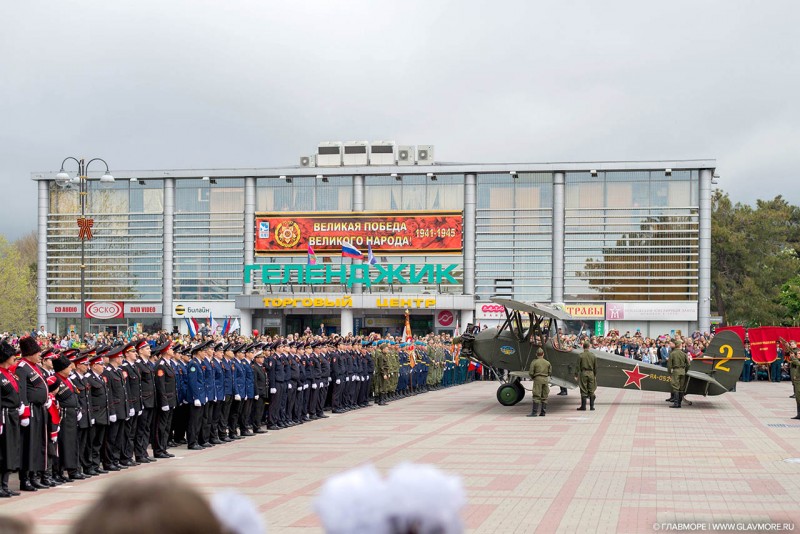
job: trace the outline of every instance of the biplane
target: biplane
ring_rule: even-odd
[[[492,298],[491,301],[504,307],[506,318],[500,327],[481,330],[468,327],[461,338],[463,356],[473,358],[493,369],[501,384],[497,391],[497,401],[506,406],[515,405],[525,397],[525,389],[521,382],[529,376],[528,371],[539,347],[543,348],[546,358],[552,365],[551,384],[572,389],[578,386],[578,359],[583,349],[566,346],[567,324],[574,321],[573,317],[558,306],[538,303],[527,303],[505,298]],[[743,343],[735,333],[725,330],[715,336],[702,357],[693,359],[687,378],[684,394],[708,396],[720,395],[733,389],[741,373],[745,360]],[[604,387],[671,393],[670,374],[666,368],[594,349],[589,349],[597,358],[597,386]],[[501,369],[509,372],[503,374],[496,372]]]

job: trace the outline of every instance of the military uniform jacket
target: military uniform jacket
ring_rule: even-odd
[[[793,382],[800,382],[800,359],[798,359],[797,352],[792,352],[790,355],[790,360],[789,364],[790,372],[790,377]]]
[[[245,395],[242,396],[242,398],[250,399],[254,398],[255,393],[254,384],[253,370],[251,366],[251,362],[246,359],[242,359],[240,363],[244,372],[245,380]]]
[[[233,372],[233,387],[234,395],[239,395],[243,400],[246,395],[245,373],[240,362],[235,357],[231,361]]]
[[[274,356],[270,356],[265,358],[264,365],[265,371],[267,374],[268,387],[275,388],[276,382],[276,360]]]
[[[538,378],[549,378],[551,374],[551,365],[549,361],[543,358],[536,358],[531,365],[529,372],[530,376],[535,379]]]
[[[133,408],[136,415],[143,410],[142,396],[141,377],[140,371],[135,362],[124,361],[121,365],[120,369],[122,369],[126,380],[126,391],[128,398],[129,407]]]
[[[176,376],[175,371],[169,361],[163,358],[159,360],[156,369],[155,383],[156,397],[156,404],[160,410],[163,406],[169,406],[170,409],[174,409],[178,406]]]
[[[670,353],[668,360],[668,370],[672,372],[676,371],[680,374],[685,374],[689,369],[690,364],[686,355],[682,350],[676,348],[672,351]]]
[[[579,357],[578,367],[581,374],[588,371],[596,375],[596,356],[589,351],[588,350],[584,350]]]
[[[91,402],[90,409],[91,420],[97,425],[108,425],[109,406],[107,380],[104,375],[98,375],[91,371],[85,376],[84,380],[89,390]]]
[[[203,373],[203,379],[205,388],[206,402],[213,402],[217,400],[216,395],[215,372],[213,366],[212,360],[204,359],[200,361],[201,368]]]
[[[0,415],[4,424],[4,429],[0,437],[0,470],[9,471],[20,469],[20,453],[22,448],[18,408],[20,404],[18,377],[10,370],[3,369],[0,373]]]
[[[228,397],[232,397],[234,393],[233,378],[233,365],[229,359],[223,358],[221,365],[223,372],[223,382],[224,398]]]
[[[90,399],[90,393],[87,380],[76,372],[72,372],[69,376],[69,379],[75,389],[75,393],[78,400],[79,411],[82,415],[78,423],[78,428],[82,429],[86,429],[91,426]]]
[[[254,362],[251,367],[252,369],[254,380],[254,394],[262,397],[266,396],[268,389],[267,374],[263,366]]]
[[[140,379],[141,399],[142,408],[147,409],[151,409],[155,407],[155,381],[154,370],[149,362],[141,360],[137,360],[135,364],[139,372]]]
[[[223,401],[226,395],[225,386],[225,376],[222,361],[212,357],[211,364],[214,374],[214,384],[216,401]]]
[[[32,368],[32,364],[25,360],[21,360],[17,366],[15,373],[18,379],[19,392],[20,402],[26,406],[33,404],[41,406],[46,403],[48,395],[47,387],[41,370]]]
[[[116,414],[117,418],[117,422],[125,420],[128,416],[129,407],[124,375],[121,368],[114,368],[108,365],[103,374],[107,379],[109,404],[109,415]]]
[[[320,373],[323,384],[327,384],[328,380],[331,376],[331,364],[330,359],[327,354],[322,354],[319,356],[320,366]]]
[[[188,392],[187,401],[193,405],[195,401],[199,401],[203,405],[208,401],[205,384],[205,375],[204,366],[199,359],[193,357],[187,364],[186,374],[186,378],[188,386]]]

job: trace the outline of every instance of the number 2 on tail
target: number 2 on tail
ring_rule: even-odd
[[[729,372],[730,368],[723,365],[725,362],[731,358],[733,354],[733,350],[731,345],[724,345],[720,347],[720,352],[724,357],[725,359],[718,361],[714,367],[715,369],[727,372]]]

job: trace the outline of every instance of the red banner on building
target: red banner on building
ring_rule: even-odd
[[[288,213],[260,213],[256,215],[255,242],[255,252],[259,254],[306,254],[310,245],[317,254],[340,254],[343,242],[347,242],[365,253],[369,244],[375,254],[427,254],[458,253],[462,251],[463,217],[461,212],[395,212],[361,212],[327,213],[300,212]]]
[[[782,337],[786,338],[787,332],[785,327],[759,327],[748,329],[748,338],[750,342],[753,363],[763,364],[770,363],[777,359],[777,341],[778,337]]]

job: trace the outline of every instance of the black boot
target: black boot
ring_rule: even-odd
[[[672,408],[681,408],[681,403],[683,394],[679,392],[675,394],[675,400],[671,406],[669,407]]]
[[[671,392],[670,397],[664,401],[669,402],[675,403],[675,397],[676,393],[675,392]]]
[[[589,400],[590,400],[590,411],[594,411],[595,409],[595,398],[597,398],[593,395],[592,395]]]
[[[539,404],[535,402],[532,403],[532,408],[531,413],[527,416],[530,417],[534,417],[538,416],[539,408]]]
[[[791,419],[800,419],[800,404],[798,404],[797,407],[797,416],[796,416]]]
[[[586,411],[586,407],[587,397],[582,396],[581,399],[581,404],[579,408],[577,408],[577,411]]]
[[[542,416],[545,416],[546,414],[546,403],[542,403],[541,408],[541,413],[538,415]]]
[[[0,497],[8,497],[21,495],[19,493],[14,491],[10,490],[8,486],[8,482],[10,474],[11,473],[7,471],[2,473],[2,475],[0,478]]]

